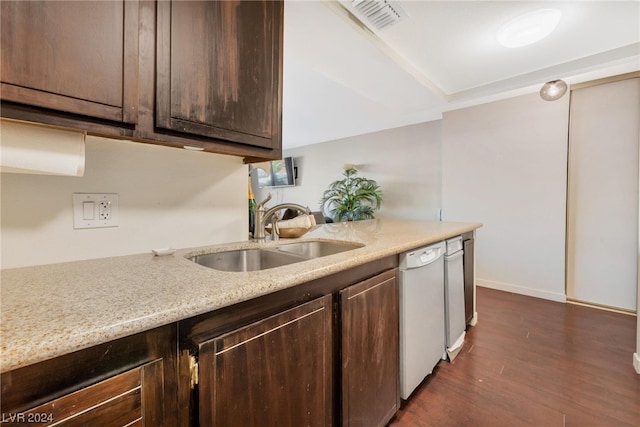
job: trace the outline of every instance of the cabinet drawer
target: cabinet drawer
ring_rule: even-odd
[[[162,381],[158,381],[162,366],[162,360],[158,360],[136,368],[48,402],[22,413],[15,413],[3,414],[2,425],[13,426],[27,425],[32,426],[47,426],[52,425],[69,427],[94,425],[107,426],[153,426],[162,419],[153,416],[152,408],[146,407],[145,402],[158,397],[162,387]]]
[[[108,426],[142,425],[156,427],[177,425],[177,401],[175,397],[177,389],[177,373],[175,367],[177,325],[168,325],[118,339],[5,372],[0,375],[1,395],[0,425],[5,426],[59,425]]]

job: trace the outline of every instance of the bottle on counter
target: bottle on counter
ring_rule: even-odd
[[[249,238],[253,238],[254,231],[255,227],[256,203],[252,189],[251,180],[251,176],[249,176],[248,187],[248,198],[249,220]]]

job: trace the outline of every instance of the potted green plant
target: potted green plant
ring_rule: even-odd
[[[332,182],[324,193],[320,202],[322,210],[330,215],[334,221],[354,221],[374,218],[374,211],[379,210],[383,199],[383,194],[377,182],[373,180],[357,176],[358,171],[353,166],[347,165],[343,173],[344,179]]]

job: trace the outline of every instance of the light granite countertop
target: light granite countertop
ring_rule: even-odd
[[[250,241],[179,250],[171,256],[155,256],[151,253],[2,270],[0,294],[0,373],[163,325],[286,288],[372,261],[477,229],[482,224],[427,221],[377,219],[364,221],[320,225],[296,241],[326,239],[358,242],[366,246],[346,252],[266,270],[242,273],[218,271],[192,263],[187,256],[233,249],[272,246],[279,242],[258,243]]]

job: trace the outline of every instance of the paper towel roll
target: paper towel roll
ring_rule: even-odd
[[[13,173],[76,176],[83,176],[85,164],[85,139],[86,133],[75,131],[70,131],[6,119],[1,119],[0,124],[0,172]]]

